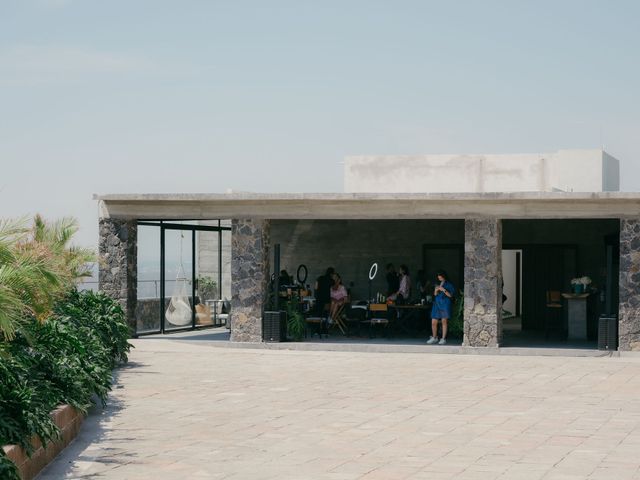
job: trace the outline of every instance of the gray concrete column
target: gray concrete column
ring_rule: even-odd
[[[270,221],[253,219],[232,219],[232,228],[231,292],[232,296],[231,322],[231,341],[254,342],[262,342],[262,316],[268,292],[269,266]]]
[[[133,220],[119,220],[108,218],[100,218],[99,223],[99,289],[120,302],[126,315],[127,321],[132,330],[135,335],[136,325],[135,313],[137,300],[137,222]]]
[[[502,295],[502,225],[500,219],[492,218],[465,219],[464,294],[464,332],[463,345],[475,347],[494,347],[499,346],[502,334],[502,321],[501,317]]]
[[[636,218],[630,219],[622,218],[620,224],[620,255],[619,278],[619,324],[618,328],[619,344],[618,349],[622,351],[640,351],[640,219]]]

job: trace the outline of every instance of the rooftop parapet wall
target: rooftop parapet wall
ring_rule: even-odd
[[[549,192],[553,191],[588,192],[619,191],[619,161],[602,150],[561,150],[553,153],[529,154],[422,155],[418,156],[354,156],[346,158],[344,172],[344,190],[351,193],[382,192],[431,193],[436,192]]]

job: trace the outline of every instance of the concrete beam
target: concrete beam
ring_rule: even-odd
[[[191,219],[195,220],[219,218],[308,219],[461,219],[475,217],[491,217],[507,219],[600,218],[615,218],[640,217],[640,194],[616,192],[582,193],[556,193],[418,194],[189,194],[179,195],[110,195],[94,197],[100,201],[100,215],[104,218],[137,219]]]

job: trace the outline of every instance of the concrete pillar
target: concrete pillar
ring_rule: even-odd
[[[502,267],[501,263],[502,241],[502,227],[501,220],[494,218],[465,219],[464,294],[464,332],[463,345],[475,347],[498,347],[501,340],[502,332],[501,306],[502,302]]]
[[[127,321],[132,330],[132,335],[136,333],[136,319],[135,314],[137,299],[137,222],[133,220],[119,220],[108,218],[100,218],[99,223],[99,289],[120,302],[126,315]]]
[[[262,317],[265,303],[268,296],[270,224],[270,220],[244,219],[232,219],[232,228],[231,291],[232,297],[231,320],[231,341],[254,342],[262,342]]]
[[[618,349],[622,351],[640,351],[640,218],[622,218],[620,224],[620,255],[619,278],[619,302]]]

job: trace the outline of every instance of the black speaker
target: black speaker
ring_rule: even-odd
[[[268,342],[281,342],[286,340],[287,315],[285,311],[265,311],[263,317],[263,341]]]
[[[599,318],[598,329],[598,350],[617,350],[618,344],[618,322],[617,315],[613,314],[601,314]]]

